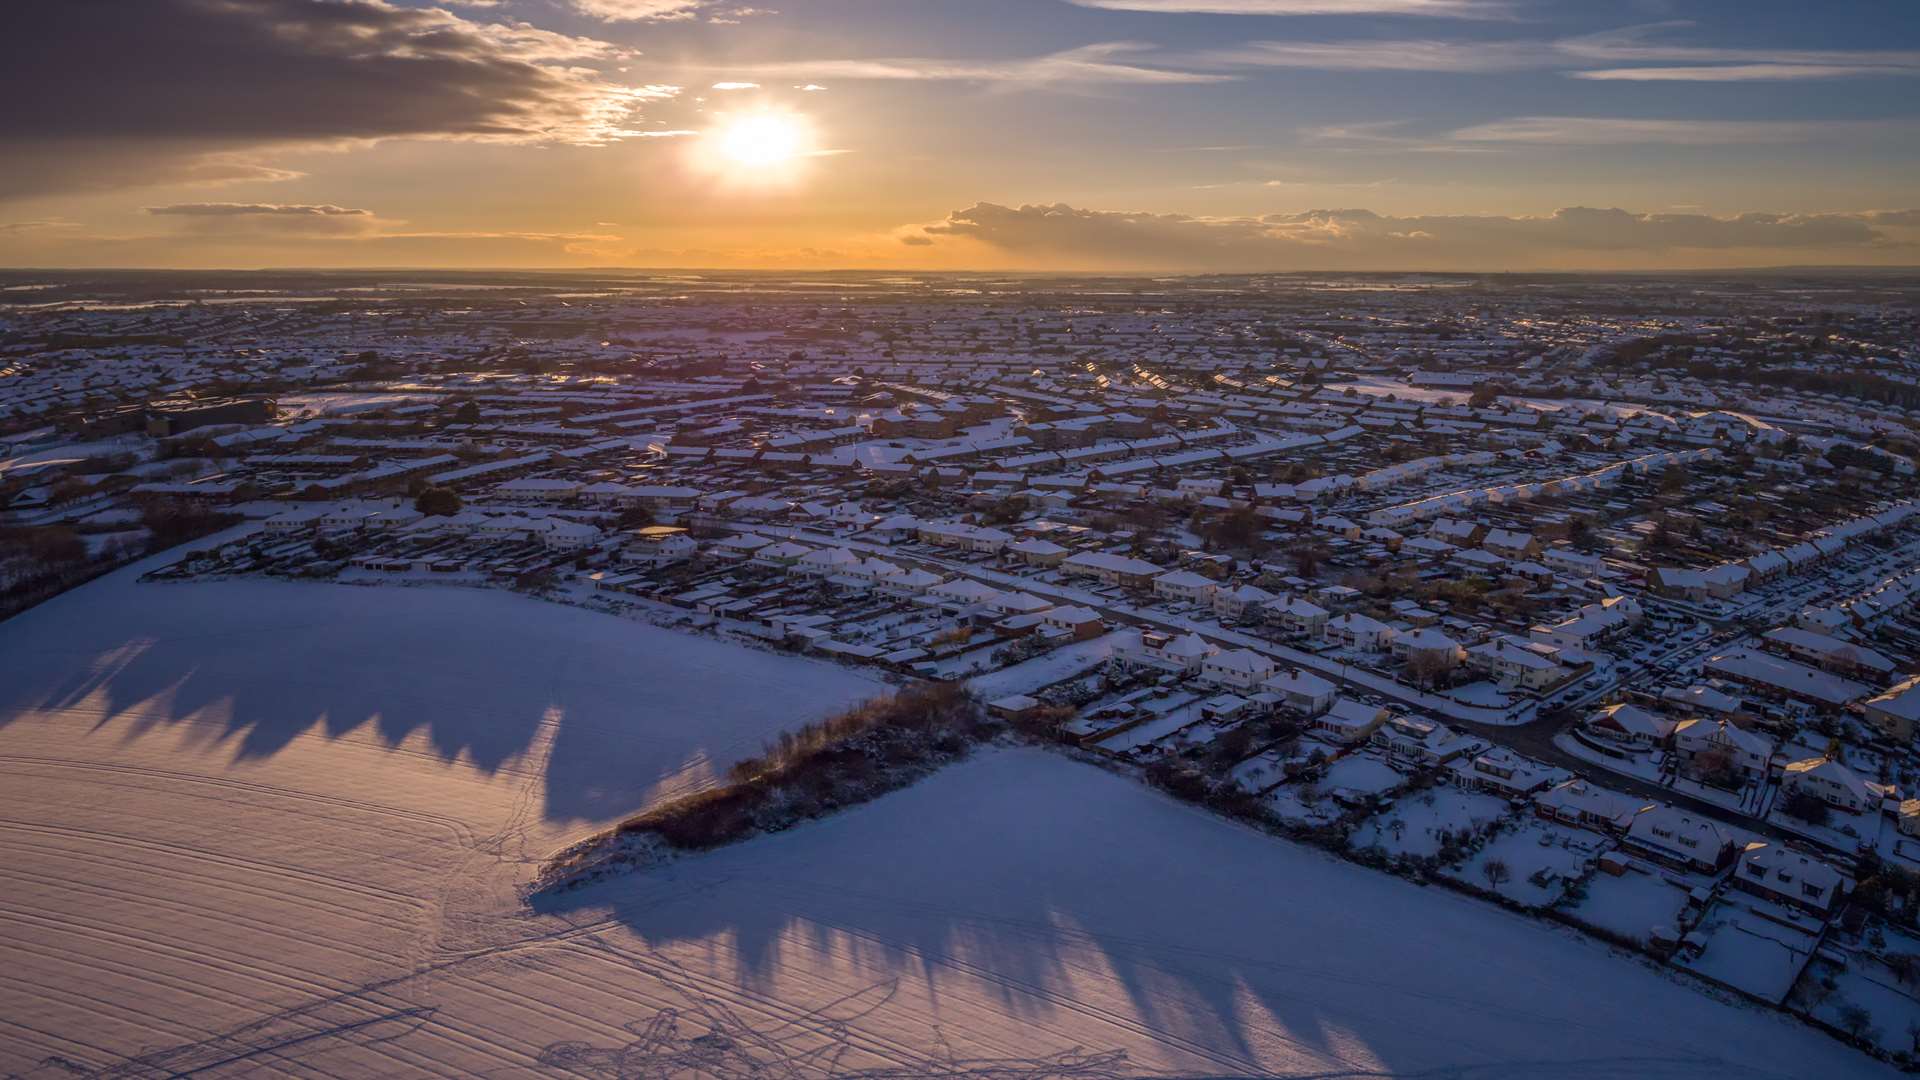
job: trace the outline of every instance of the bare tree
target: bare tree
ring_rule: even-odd
[[[1482,875],[1487,880],[1490,891],[1498,891],[1500,885],[1512,879],[1511,871],[1508,865],[1502,859],[1489,859],[1482,866]]]

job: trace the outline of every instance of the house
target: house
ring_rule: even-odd
[[[1823,708],[1836,709],[1871,694],[1872,687],[1774,655],[1750,649],[1738,649],[1708,658],[1704,666],[1708,672],[1734,682],[1745,684],[1773,695],[1801,701]]]
[[[1903,743],[1913,740],[1916,722],[1920,720],[1920,676],[1915,676],[1872,698],[1863,703],[1863,718],[1889,737]]]
[[[965,578],[956,578],[936,585],[927,590],[927,594],[942,601],[942,606],[949,608],[992,607],[1001,597],[1000,591],[983,583]]]
[[[849,572],[861,564],[861,557],[848,549],[834,547],[812,550],[797,558],[791,566],[792,571],[816,577],[827,577]]]
[[[1662,864],[1680,869],[1714,873],[1724,868],[1733,858],[1735,846],[1734,834],[1716,822],[1664,805],[1655,805],[1637,814],[1628,829],[1622,845],[1628,849]]]
[[[998,529],[973,525],[962,522],[928,522],[920,524],[917,535],[921,541],[935,545],[988,554],[998,553],[1012,541],[1010,534]]]
[[[1183,672],[1197,671],[1206,658],[1218,650],[1195,634],[1176,635],[1150,630],[1142,630],[1137,641],[1129,650],[1130,658],[1155,666]]]
[[[1769,646],[1780,650],[1794,658],[1810,662],[1824,669],[1841,674],[1867,677],[1877,682],[1892,674],[1898,667],[1894,661],[1873,649],[1797,626],[1785,626],[1768,631],[1763,637]]]
[[[1396,633],[1391,627],[1367,616],[1356,613],[1348,613],[1326,620],[1323,634],[1329,641],[1358,650],[1376,652],[1386,650]]]
[[[698,551],[698,544],[688,536],[685,529],[671,526],[649,526],[630,532],[628,541],[620,556],[622,562],[659,566],[684,561],[692,557]]]
[[[1574,778],[1535,795],[1536,815],[1580,827],[1593,828],[1617,835],[1626,832],[1636,815],[1651,805],[1647,801],[1595,786],[1584,780]]]
[[[1054,607],[1040,614],[1041,624],[1049,630],[1066,636],[1075,641],[1089,640],[1105,632],[1105,622],[1097,612],[1085,607],[1069,605]]]
[[[1531,533],[1496,528],[1489,531],[1481,542],[1481,548],[1496,555],[1509,559],[1531,558],[1539,553],[1540,546]]]
[[[1268,679],[1263,684],[1263,689],[1278,696],[1285,707],[1310,715],[1316,714],[1328,708],[1333,702],[1337,694],[1335,683],[1296,668]]]
[[[1458,660],[1462,649],[1450,636],[1428,627],[1394,635],[1390,644],[1393,655],[1412,661],[1429,660],[1451,662]]]
[[[1670,740],[1679,722],[1632,704],[1614,704],[1591,713],[1581,721],[1581,730],[1597,738],[1639,749],[1663,746]]]
[[[1219,588],[1218,583],[1202,575],[1187,570],[1176,570],[1156,576],[1153,581],[1153,590],[1156,595],[1169,600],[1197,602],[1208,602]]]
[[[1732,878],[1734,885],[1744,891],[1767,900],[1783,903],[1823,918],[1832,914],[1838,901],[1850,888],[1848,880],[1839,870],[1806,854],[1768,843],[1753,843],[1741,853],[1738,867]]]
[[[1231,619],[1248,618],[1260,614],[1267,605],[1278,599],[1277,595],[1249,584],[1243,584],[1230,589],[1222,588],[1213,593],[1212,604],[1214,613],[1218,618]]]
[[[1033,538],[1027,538],[1007,544],[1003,552],[1019,559],[1030,566],[1047,567],[1057,566],[1069,556],[1069,549],[1049,541]]]
[[[1336,742],[1347,744],[1355,744],[1365,741],[1386,722],[1390,712],[1382,706],[1370,705],[1341,695],[1331,703],[1327,710],[1311,719],[1310,727]]]
[[[1724,719],[1691,718],[1676,725],[1673,736],[1674,751],[1682,760],[1698,772],[1702,756],[1723,757],[1737,778],[1744,782],[1750,782],[1766,776],[1774,745],[1765,737],[1741,728]]]
[[[1565,668],[1533,648],[1510,637],[1503,636],[1466,650],[1469,667],[1485,672],[1504,689],[1540,690],[1558,683],[1566,674]]]
[[[757,564],[785,569],[794,566],[798,559],[814,550],[805,546],[788,542],[783,542],[764,546],[753,552],[751,559]]]
[[[1495,747],[1469,758],[1457,759],[1447,765],[1454,783],[1465,790],[1487,792],[1511,799],[1527,796],[1546,787],[1565,774],[1556,772],[1541,764],[1502,747]]]
[[[1269,606],[1268,613],[1270,618],[1277,618],[1284,629],[1290,632],[1312,636],[1321,636],[1331,615],[1328,610],[1308,601],[1296,598],[1289,598],[1277,605]]]
[[[1422,717],[1394,714],[1370,736],[1369,742],[1383,751],[1390,762],[1401,761],[1427,766],[1443,764],[1485,745],[1482,741],[1464,736],[1440,722]]]
[[[1584,605],[1569,619],[1545,628],[1535,628],[1529,633],[1534,639],[1565,647],[1585,650],[1593,648],[1596,644],[1622,635],[1641,623],[1644,616],[1639,601],[1623,596],[1608,597],[1597,603]]]
[[[1785,764],[1780,783],[1782,794],[1799,793],[1818,799],[1829,806],[1849,813],[1858,814],[1879,808],[1884,790],[1881,785],[1867,781],[1841,763],[1829,757],[1822,756]]]
[[[1060,565],[1063,571],[1072,575],[1095,578],[1104,584],[1139,589],[1148,587],[1163,571],[1158,565],[1139,559],[1102,552],[1083,552],[1065,559]]]
[[[1217,686],[1250,691],[1259,686],[1272,675],[1276,666],[1272,660],[1262,654],[1243,648],[1218,652],[1204,658],[1201,664],[1201,678]]]

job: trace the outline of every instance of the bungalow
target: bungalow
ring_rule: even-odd
[[[1195,602],[1208,602],[1220,586],[1214,581],[1192,571],[1176,570],[1154,577],[1153,590],[1156,595],[1171,600],[1179,600]]]
[[[1272,675],[1276,666],[1272,660],[1262,654],[1243,648],[1218,652],[1205,657],[1201,665],[1201,678],[1218,686],[1249,691],[1259,686]]]
[[[924,595],[945,581],[944,577],[919,568],[907,568],[898,574],[887,577],[878,584],[882,592],[900,596]]]
[[[1390,712],[1384,707],[1366,704],[1341,695],[1333,701],[1326,711],[1314,717],[1309,726],[1335,741],[1346,744],[1356,744],[1366,740],[1386,722]]]
[[[965,578],[957,578],[934,586],[927,590],[928,594],[942,601],[944,607],[992,606],[1001,598],[1000,591],[977,581]]]
[[[1624,847],[1659,863],[1681,869],[1713,873],[1723,869],[1733,857],[1735,845],[1734,835],[1723,826],[1709,819],[1689,814],[1670,806],[1656,805],[1639,812],[1631,823],[1623,840]]]
[[[1278,696],[1285,707],[1310,715],[1316,714],[1328,708],[1335,699],[1338,690],[1333,682],[1296,668],[1268,679],[1262,684],[1263,689]]]
[[[1882,800],[1883,786],[1865,780],[1841,763],[1829,757],[1822,756],[1785,764],[1780,784],[1783,794],[1801,793],[1815,798],[1836,809],[1855,814],[1878,808]]]
[[[1767,843],[1753,843],[1741,854],[1738,868],[1732,879],[1736,887],[1753,895],[1801,909],[1823,918],[1832,913],[1839,898],[1848,891],[1848,879],[1838,870],[1803,853]]]
[[[858,567],[862,561],[860,556],[847,549],[835,547],[811,550],[796,559],[790,568],[795,572],[817,577],[828,577],[850,572]]]
[[[1012,539],[1009,533],[994,528],[977,526],[962,522],[921,523],[917,534],[920,540],[935,545],[988,554],[996,553],[1005,548]]]
[[[783,569],[793,567],[800,557],[811,553],[814,549],[790,542],[782,542],[763,547],[754,552],[751,557],[752,561],[758,564]]]
[[[1586,780],[1570,779],[1535,796],[1536,815],[1580,827],[1595,828],[1614,834],[1625,833],[1636,815],[1651,805],[1645,800],[1591,785]]]
[[[1091,609],[1080,606],[1061,606],[1042,612],[1040,616],[1042,625],[1053,632],[1066,634],[1076,641],[1088,640],[1098,636],[1105,631],[1105,623],[1101,616]]]
[[[1665,745],[1672,737],[1679,723],[1665,716],[1631,704],[1616,704],[1605,707],[1590,714],[1581,721],[1581,730],[1596,738],[1637,748],[1648,748]]]

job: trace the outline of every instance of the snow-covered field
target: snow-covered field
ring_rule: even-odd
[[[394,977],[439,984],[428,972],[477,950],[547,931],[515,912],[514,891],[533,863],[564,841],[664,794],[696,787],[779,730],[880,691],[880,684],[843,668],[733,646],[508,594],[451,589],[386,589],[248,581],[139,586],[121,572],[0,626],[0,956],[0,1076],[54,1056],[103,1067],[155,1048],[188,1047],[176,1061],[205,1063],[236,1054],[233,1032],[287,1009],[315,1009],[236,1037],[254,1047],[332,1029],[287,1057],[322,1054],[428,1022],[434,994],[369,990]],[[349,1054],[339,1068],[392,1076],[434,1066],[468,1074],[516,1054],[469,1053],[488,1039],[432,1029],[388,1051]],[[278,1051],[259,1049],[239,1059],[247,1066],[272,1064]]]
[[[1771,1013],[1727,1005],[1585,939],[1248,831],[1174,802],[1128,779],[1042,751],[995,751],[836,818],[524,907],[514,890],[556,842],[703,777],[778,728],[875,689],[843,669],[686,637],[579,610],[492,593],[244,582],[134,587],[122,573],[0,627],[0,1074],[556,1077],[1108,1077],[1140,1074],[1680,1078],[1892,1075],[1849,1049]]]

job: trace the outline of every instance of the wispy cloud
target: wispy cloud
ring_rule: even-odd
[[[1534,116],[1506,119],[1460,128],[1447,134],[1453,141],[1545,145],[1588,145],[1672,144],[1676,145],[1798,142],[1819,129],[1811,125],[1790,122]]]
[[[1204,68],[1287,68],[1340,71],[1393,71],[1466,74],[1488,74],[1535,70],[1556,70],[1581,79],[1623,81],[1697,81],[1718,82],[1920,75],[1920,52],[1885,50],[1813,50],[1706,47],[1675,44],[1655,39],[1659,33],[1692,25],[1684,22],[1667,22],[1556,40],[1464,40],[1408,39],[1328,41],[1253,41],[1239,46],[1171,56],[1166,62]]]
[[[1395,15],[1468,19],[1501,17],[1510,13],[1510,6],[1497,0],[1067,0],[1077,6],[1106,10],[1148,13],[1271,16],[1364,15]]]
[[[1319,70],[1487,73],[1533,69],[1551,65],[1555,57],[1549,44],[1534,42],[1464,42],[1429,40],[1329,42],[1259,41],[1228,49],[1206,51],[1185,59],[1199,66],[1296,68]]]
[[[162,216],[304,216],[315,217],[370,216],[372,211],[360,208],[350,208],[329,204],[284,204],[217,202],[206,202],[150,206],[143,208],[147,214]]]
[[[1108,42],[1030,58],[959,60],[940,58],[875,58],[803,60],[732,66],[731,70],[753,75],[787,79],[900,80],[956,81],[1032,87],[1084,84],[1189,84],[1228,81],[1232,75],[1147,66],[1120,59],[1148,51],[1152,46],[1131,42]]]
[[[1694,26],[1688,21],[1670,21],[1563,39],[1553,43],[1557,52],[1586,63],[1656,66],[1612,67],[1573,73],[1577,78],[1640,81],[1701,81],[1714,82],[1920,75],[1920,50],[1818,50],[1684,45],[1656,39],[1657,33]]]

